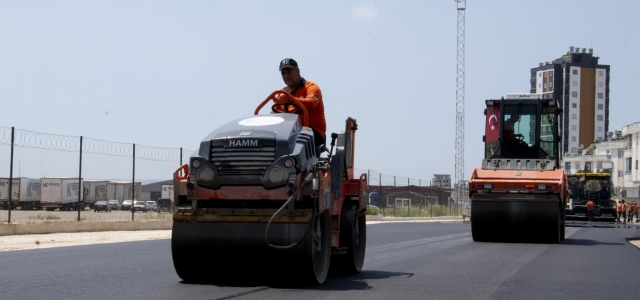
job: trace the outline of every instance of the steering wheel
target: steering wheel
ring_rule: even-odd
[[[302,114],[302,110],[299,105],[291,101],[288,101],[284,104],[273,104],[271,108],[271,111],[275,113],[287,113]],[[289,111],[289,106],[292,106],[297,110],[293,111]],[[278,109],[276,108],[280,106],[284,106],[284,111]]]
[[[283,97],[287,98],[287,102],[282,105],[285,105],[285,113],[288,112],[287,106],[290,105],[294,106],[298,110],[295,114],[301,114],[300,118],[302,125],[308,127],[309,125],[309,114],[307,108],[299,101],[288,92],[283,90],[276,90],[270,94],[267,98],[262,101],[254,111],[254,115],[258,115],[259,111],[266,105],[266,103],[272,100],[275,102]],[[273,112],[281,112],[274,108],[279,104],[275,104],[271,107]]]

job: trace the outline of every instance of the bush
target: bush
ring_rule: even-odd
[[[367,213],[367,215],[376,215],[380,214],[380,211],[378,207],[372,206],[368,206]]]

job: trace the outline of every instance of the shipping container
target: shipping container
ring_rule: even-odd
[[[41,186],[40,179],[36,179],[30,178],[32,179],[26,179],[26,185],[25,192],[21,193],[20,198],[20,206],[22,210],[30,210],[34,209],[38,210],[42,209],[41,204]]]

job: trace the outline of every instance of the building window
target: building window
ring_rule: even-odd
[[[603,104],[597,104],[597,109],[599,110],[603,110]]]
[[[543,88],[546,88],[546,83],[547,82],[543,83]]]
[[[598,121],[602,121],[603,119],[603,115],[597,115],[597,119]]]
[[[572,136],[571,138],[571,142],[576,142],[577,140],[575,136]]]
[[[598,85],[598,87],[603,87],[604,83],[603,85],[603,82],[599,82]]]
[[[542,77],[542,73],[539,73],[539,77]]]
[[[577,81],[573,81],[572,84],[573,86],[577,86]]]
[[[571,128],[572,131],[576,131],[577,129],[577,125],[572,125]]]
[[[603,99],[603,93],[599,93],[597,94],[598,98],[599,99]]]
[[[597,132],[602,132],[602,128],[603,130],[602,126],[598,126],[597,128]]]
[[[578,74],[578,70],[576,69],[573,70],[573,75],[577,75]]]
[[[572,147],[571,149],[571,153],[577,153],[577,147]]]
[[[577,103],[572,103],[572,108],[577,108]]]
[[[601,77],[603,76],[603,71],[598,71],[598,76]]]
[[[575,119],[573,120],[577,119],[577,114],[572,114],[572,119]]]
[[[572,97],[574,97],[574,98],[578,97],[578,95],[577,91],[573,91],[572,93]]]

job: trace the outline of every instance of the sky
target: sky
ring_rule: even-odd
[[[455,1],[84,1],[0,1],[0,7],[0,126],[155,147],[197,149],[203,137],[229,120],[252,115],[255,108],[269,93],[284,86],[276,65],[285,57],[297,60],[303,77],[318,84],[323,94],[328,133],[343,131],[347,117],[357,118],[359,126],[356,139],[355,168],[428,181],[436,174],[455,174],[455,118],[457,11]],[[530,90],[530,69],[564,55],[570,47],[593,48],[601,63],[611,65],[610,98],[610,131],[619,130],[625,125],[639,121],[637,84],[640,17],[640,1],[552,0],[520,1],[467,1],[465,36],[465,178],[483,161],[484,100]]]

